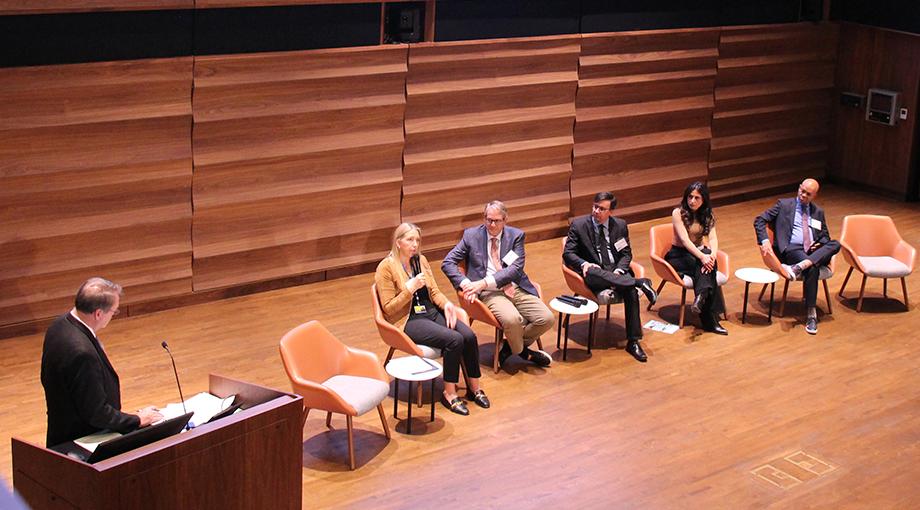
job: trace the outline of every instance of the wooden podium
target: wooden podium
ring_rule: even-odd
[[[33,510],[73,508],[80,509],[259,509],[300,509],[302,493],[302,399],[298,396],[212,374],[209,383],[211,393],[222,398],[236,393],[245,410],[233,415],[94,464],[88,464],[48,449],[12,438],[13,486]]]

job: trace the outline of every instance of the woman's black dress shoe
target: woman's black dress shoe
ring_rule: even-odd
[[[448,402],[445,396],[441,395],[441,401],[451,412],[465,416],[469,416],[469,411],[466,405],[459,397],[455,397],[455,398]]]
[[[466,398],[481,407],[486,409],[490,408],[491,404],[490,401],[486,395],[483,390],[479,389],[475,394],[468,392]]]

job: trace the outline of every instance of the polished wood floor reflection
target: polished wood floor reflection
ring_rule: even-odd
[[[322,414],[313,412],[303,431],[304,508],[847,508],[917,508],[920,504],[920,368],[920,338],[917,305],[905,311],[898,284],[889,285],[889,299],[882,299],[882,281],[870,279],[862,314],[855,311],[858,279],[842,299],[837,294],[847,267],[842,258],[831,282],[833,315],[822,315],[817,337],[804,333],[800,284],[790,286],[786,316],[766,323],[765,305],[752,298],[746,325],[740,322],[743,283],[733,277],[724,289],[729,309],[728,337],[702,333],[692,313],[689,325],[675,334],[647,333],[644,342],[650,362],[638,364],[623,351],[622,307],[613,308],[610,322],[600,321],[596,348],[590,357],[585,353],[586,322],[573,323],[568,362],[555,349],[555,331],[543,341],[556,360],[548,370],[511,363],[511,373],[490,371],[492,332],[478,325],[484,386],[494,405],[487,411],[471,405],[470,417],[455,416],[439,405],[433,424],[422,411],[410,437],[403,433],[405,424],[387,415],[397,432],[386,442],[376,412],[356,419],[357,471],[348,471],[344,418],[334,418],[334,431],[326,431]],[[101,336],[121,378],[126,409],[177,400],[170,362],[159,342],[169,340],[187,396],[206,389],[208,373],[214,372],[288,390],[277,342],[287,330],[307,320],[318,319],[347,344],[386,355],[373,323],[368,293],[373,276],[368,274],[114,321]],[[0,420],[0,474],[10,483],[10,436],[43,443],[46,412],[39,377],[41,335],[1,340],[4,407]],[[858,213],[890,214],[907,241],[920,248],[920,207],[827,186],[817,200],[825,207],[832,235],[838,236],[843,215]],[[771,205],[777,196],[716,208],[721,246],[731,256],[732,268],[761,267],[751,224],[753,216]],[[566,292],[560,269],[558,238],[528,245],[527,270],[549,296]],[[677,321],[679,291],[667,285],[657,307],[642,317]],[[632,242],[638,261],[648,269],[648,228],[663,219],[631,225]],[[920,275],[907,278],[912,303],[920,302]]]

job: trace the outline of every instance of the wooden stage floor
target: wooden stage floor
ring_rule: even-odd
[[[863,314],[854,312],[858,281],[851,281],[846,300],[836,296],[848,266],[841,258],[832,281],[833,316],[822,315],[817,337],[804,333],[800,284],[791,285],[786,316],[767,324],[764,304],[751,303],[748,324],[740,323],[743,283],[733,277],[724,289],[729,312],[728,337],[705,334],[691,324],[675,334],[647,333],[643,343],[650,362],[641,365],[623,351],[622,307],[613,307],[610,323],[600,320],[597,345],[591,357],[585,351],[586,322],[573,323],[568,362],[555,350],[554,333],[543,338],[555,361],[547,370],[511,363],[512,372],[491,373],[492,332],[478,324],[485,389],[494,403],[490,411],[471,406],[470,417],[455,416],[439,405],[435,422],[415,421],[411,437],[397,431],[389,443],[383,438],[376,412],[356,419],[357,471],[348,472],[344,418],[333,419],[334,431],[325,431],[323,413],[313,412],[303,432],[304,508],[878,508],[920,508],[920,319],[916,304],[905,312],[898,284],[890,285],[889,300],[881,299],[881,280],[869,280]],[[290,389],[277,350],[278,340],[289,329],[310,319],[318,319],[347,344],[386,355],[372,320],[369,291],[373,276],[368,274],[114,321],[101,335],[120,375],[125,409],[149,404],[163,405],[177,399],[170,362],[159,343],[166,338],[175,356],[186,395],[206,390],[208,373],[214,372],[278,388]],[[39,376],[42,336],[36,335],[2,340],[0,476],[11,484],[10,436],[43,443],[46,411]],[[817,200],[827,211],[832,235],[838,236],[844,214],[873,213],[892,215],[906,241],[920,248],[920,207],[827,186]],[[753,216],[771,205],[777,196],[716,209],[722,248],[730,254],[732,269],[761,266],[752,227]],[[527,271],[552,296],[566,292],[560,269],[559,239],[528,244]],[[662,318],[676,323],[680,293],[668,285],[653,312],[642,311],[643,320]],[[647,229],[663,219],[631,225],[633,252],[650,273]],[[920,301],[920,275],[907,279],[912,303]],[[826,311],[822,291],[817,304]]]

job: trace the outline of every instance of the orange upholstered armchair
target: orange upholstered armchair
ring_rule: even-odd
[[[499,354],[503,337],[503,330],[500,322],[483,302],[477,298],[471,303],[463,297],[462,291],[456,291],[460,305],[467,313],[471,324],[477,320],[495,329],[495,335],[494,340],[495,344],[493,360],[493,369],[496,374],[499,370]],[[544,300],[543,296],[542,287],[535,281],[531,278],[531,282],[538,292],[539,299]],[[538,348],[543,349],[542,341],[537,338]],[[465,266],[461,263],[459,267],[461,272],[465,273]]]
[[[279,348],[284,367],[294,392],[303,397],[302,426],[312,408],[327,411],[326,426],[330,426],[332,412],[346,415],[348,437],[349,467],[355,470],[352,418],[377,408],[387,440],[391,437],[382,404],[389,392],[389,379],[375,354],[345,346],[318,321],[310,321],[291,330],[282,337]]]
[[[666,283],[671,283],[681,287],[681,299],[679,315],[679,327],[683,327],[685,320],[686,296],[688,289],[693,289],[693,283],[689,276],[683,277],[665,260],[665,256],[672,246],[673,232],[673,225],[669,223],[651,227],[649,232],[650,244],[650,256],[655,272],[662,280],[656,291],[660,295]],[[716,255],[718,270],[716,278],[717,284],[721,287],[728,281],[730,273],[730,264],[729,255],[720,249]],[[651,310],[651,302],[647,308]]]
[[[905,307],[910,308],[905,278],[913,272],[917,250],[902,239],[891,217],[876,215],[852,215],[844,217],[840,241],[842,253],[850,267],[839,292],[841,297],[854,268],[863,273],[857,305],[857,312],[861,311],[867,277],[883,278],[883,296],[887,298],[887,279],[900,277]]]
[[[614,298],[605,303],[601,303],[596,295],[587,287],[581,274],[569,268],[563,261],[562,266],[563,276],[567,286],[574,294],[588,298],[602,305],[606,305],[606,318],[609,320],[611,305],[621,303],[623,298],[613,292]],[[642,265],[634,260],[630,262],[630,269],[633,271],[635,278],[645,278],[645,271]],[[562,240],[563,250],[567,239],[563,236]],[[594,321],[599,313],[599,309],[594,315]]]
[[[778,315],[782,317],[784,313],[788,289],[790,281],[788,274],[782,267],[781,263],[775,253],[764,256],[758,247],[758,251],[764,264],[767,268],[780,276],[784,281],[782,297]],[[827,266],[823,266],[819,268],[819,279],[823,284],[827,306],[827,313],[832,315],[832,306],[827,281],[834,274],[836,254]],[[774,230],[772,225],[768,224],[766,231],[772,247],[774,244]],[[762,299],[768,285],[764,285],[761,291],[758,299]]]
[[[384,317],[376,288],[376,284],[372,284],[371,289],[375,323],[379,334],[384,343],[389,346],[389,351],[383,363],[384,367],[391,360],[394,353],[398,350],[408,354],[430,359],[437,359],[442,357],[441,350],[433,347],[417,344],[400,329],[387,321]],[[470,321],[466,311],[461,308],[457,308],[457,320],[469,325]],[[421,406],[422,385],[419,383],[417,403]],[[469,388],[465,365],[461,363],[460,367]]]

